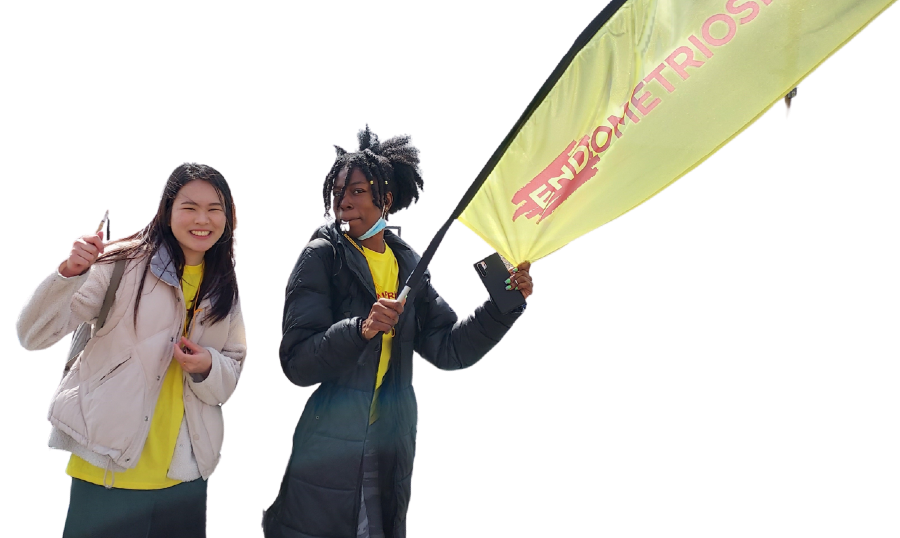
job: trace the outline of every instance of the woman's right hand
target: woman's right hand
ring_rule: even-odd
[[[366,340],[370,340],[380,332],[386,333],[390,333],[397,322],[404,308],[405,300],[399,301],[391,299],[382,298],[372,305],[369,316],[362,322],[361,334]]]
[[[60,266],[58,270],[62,276],[68,278],[80,275],[87,271],[90,267],[104,251],[105,246],[103,242],[103,231],[96,234],[82,236],[75,240],[70,255]]]

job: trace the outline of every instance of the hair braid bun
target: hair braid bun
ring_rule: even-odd
[[[381,139],[369,128],[369,124],[366,122],[366,128],[356,131],[356,151],[370,150],[373,153],[377,155],[381,153]]]
[[[419,199],[419,195],[424,185],[419,166],[419,150],[411,144],[411,138],[407,135],[401,135],[386,140],[380,144],[381,154],[393,167],[392,180],[388,186],[393,196],[393,203],[390,214],[405,208]]]
[[[356,134],[360,146],[357,152],[349,153],[336,145],[336,159],[324,182],[323,189],[323,199],[327,215],[331,207],[335,181],[344,168],[360,170],[373,187],[371,190],[373,201],[378,207],[384,207],[387,200],[387,192],[391,193],[393,201],[388,212],[392,214],[407,207],[418,200],[420,192],[423,188],[423,181],[419,167],[419,150],[412,145],[409,135],[396,136],[382,142],[377,135],[367,126]],[[333,195],[343,197],[343,192]]]

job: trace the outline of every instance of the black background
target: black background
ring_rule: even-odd
[[[532,268],[537,290],[525,315],[486,360],[467,371],[445,374],[418,360],[415,377],[420,424],[409,526],[410,536],[517,534],[551,524],[555,532],[609,522],[672,522],[735,509],[725,494],[767,473],[764,464],[796,430],[781,425],[777,405],[803,373],[779,360],[803,349],[803,343],[788,339],[812,296],[808,283],[815,271],[808,261],[828,213],[816,194],[836,186],[853,196],[851,186],[883,175],[888,141],[879,133],[898,116],[889,101],[870,102],[895,14],[889,12],[803,83],[788,122],[781,103],[701,167],[637,210],[570,245]],[[73,236],[91,231],[109,206],[113,237],[132,233],[150,222],[167,174],[182,161],[201,161],[221,170],[234,190],[241,229],[237,268],[249,341],[247,365],[236,394],[225,406],[227,433],[222,463],[209,482],[209,536],[258,536],[261,511],[275,499],[291,447],[291,434],[313,389],[295,387],[283,376],[277,358],[285,281],[305,241],[322,219],[321,184],[334,156],[331,143],[353,150],[356,130],[366,122],[382,137],[410,132],[421,151],[426,189],[419,204],[393,218],[420,253],[597,8],[583,5],[545,13],[437,8],[433,15],[315,14],[273,27],[280,14],[251,15],[240,24],[168,24],[123,51],[109,40],[87,35],[76,49],[63,45],[39,63],[18,59],[20,97],[10,104],[19,118],[10,154],[16,195],[5,202],[12,208],[13,256],[29,260],[17,268],[8,311],[18,310],[30,290],[67,254]],[[47,352],[30,355],[9,341],[10,374],[24,385],[7,398],[16,423],[16,481],[40,487],[40,501],[20,500],[27,513],[37,510],[50,536],[63,526],[70,482],[64,471],[67,454],[46,452],[46,409],[65,357],[68,338]],[[492,251],[459,223],[452,227],[431,265],[435,286],[463,317],[487,296],[471,265]]]

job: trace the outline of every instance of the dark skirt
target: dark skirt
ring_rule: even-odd
[[[63,538],[206,538],[207,480],[200,479],[157,490],[136,490],[108,488],[73,478],[71,487],[70,500]]]

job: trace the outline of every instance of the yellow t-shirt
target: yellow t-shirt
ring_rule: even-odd
[[[106,484],[120,489],[150,490],[170,487],[181,482],[167,477],[184,413],[183,396],[183,370],[177,361],[172,359],[165,375],[155,408],[147,439],[138,462],[134,468],[121,472],[106,477]],[[97,467],[73,454],[66,469],[67,475],[98,485],[104,485],[105,469]],[[203,264],[196,266],[185,266],[182,278],[182,288],[187,308],[191,308],[196,297],[203,274]],[[186,337],[189,326],[186,321],[185,330]]]
[[[385,244],[385,253],[380,253],[367,249],[362,249],[372,275],[378,298],[396,299],[398,289],[399,269],[397,261],[391,249]],[[382,348],[377,373],[374,396],[370,409],[370,425],[378,419],[378,396],[382,382],[389,366],[394,330],[389,334],[384,334],[382,338]]]

